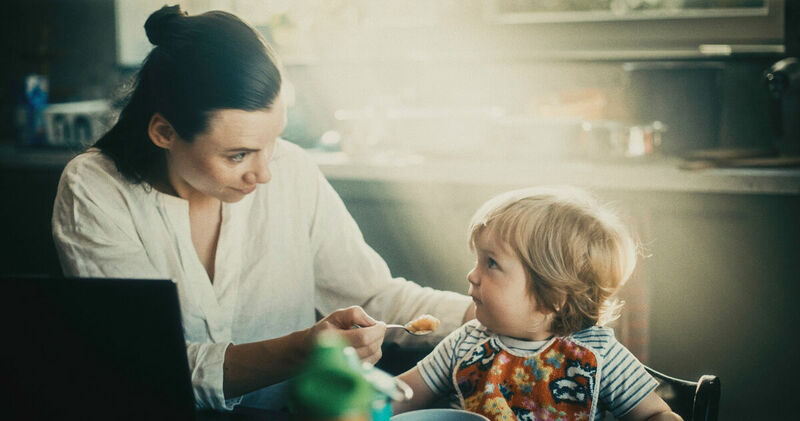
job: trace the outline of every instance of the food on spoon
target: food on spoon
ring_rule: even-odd
[[[428,314],[424,314],[409,322],[404,326],[409,330],[416,333],[430,332],[436,330],[440,324],[440,320],[433,316]]]

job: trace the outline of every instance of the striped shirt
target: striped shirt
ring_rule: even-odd
[[[646,372],[642,363],[621,344],[617,341],[611,328],[594,326],[572,334],[566,337],[591,349],[602,366],[602,375],[599,381],[599,395],[598,410],[594,420],[604,420],[605,410],[610,412],[617,418],[624,416],[659,385],[654,378]],[[430,390],[438,396],[448,396],[452,406],[458,407],[459,403],[453,380],[453,375],[458,361],[465,357],[472,348],[490,338],[495,337],[506,348],[518,355],[527,356],[534,355],[549,344],[552,340],[538,341],[526,341],[494,334],[476,320],[472,320],[453,332],[437,345],[432,352],[417,364],[419,371]]]

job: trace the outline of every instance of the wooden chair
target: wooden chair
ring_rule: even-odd
[[[719,378],[713,375],[702,375],[698,381],[683,380],[669,376],[645,366],[646,370],[660,383],[655,392],[669,405],[673,412],[679,415],[686,421],[714,421],[718,419],[721,384]]]

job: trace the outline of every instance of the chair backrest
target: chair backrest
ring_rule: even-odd
[[[671,409],[686,421],[716,421],[718,417],[721,386],[719,378],[713,375],[703,375],[695,382],[672,377],[645,366],[646,370],[660,383],[655,392],[668,404]]]

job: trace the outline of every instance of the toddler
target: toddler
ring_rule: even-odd
[[[476,318],[453,332],[414,368],[399,376],[415,390],[413,400],[395,405],[396,413],[427,406],[438,397],[450,396],[453,405],[482,414],[492,420],[603,420],[606,411],[623,420],[681,420],[654,391],[658,384],[631,353],[615,339],[613,330],[602,326],[615,318],[620,305],[612,296],[631,274],[636,263],[636,247],[629,233],[617,217],[584,192],[573,188],[531,188],[504,193],[488,201],[477,211],[470,224],[469,243],[478,260],[468,275],[469,292],[476,305]]]

